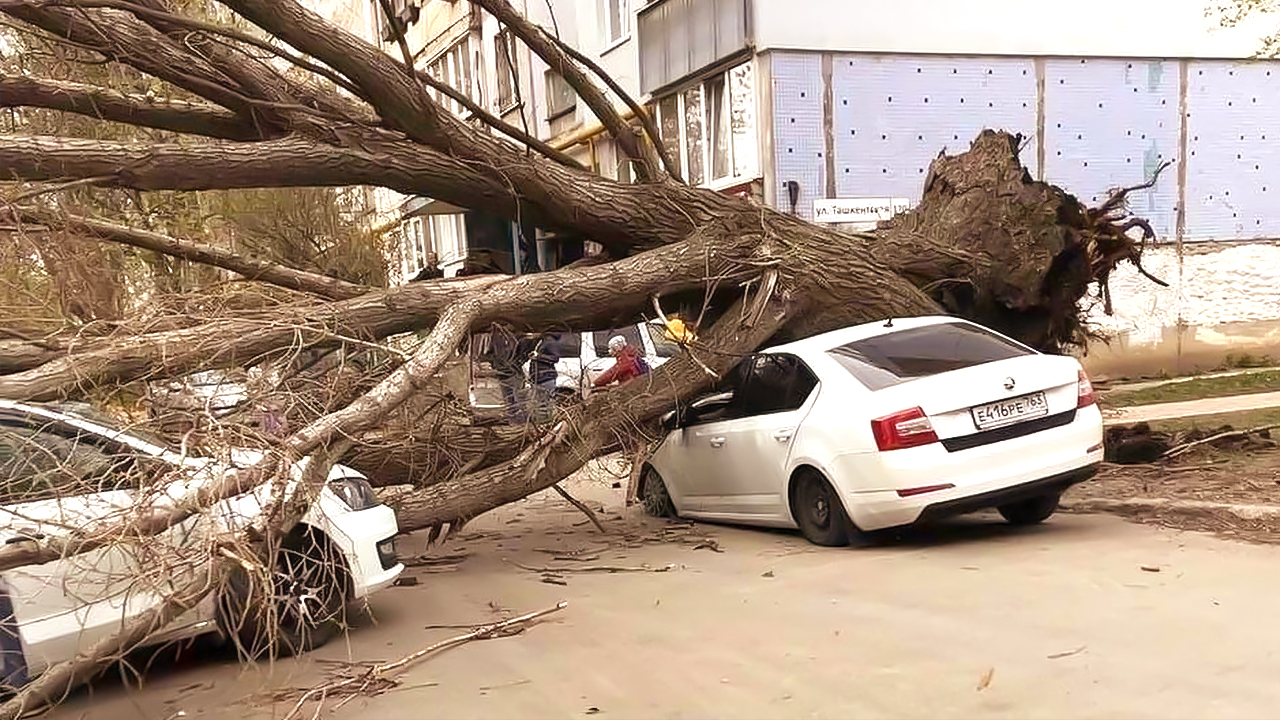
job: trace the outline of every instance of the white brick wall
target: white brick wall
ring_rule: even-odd
[[[1247,323],[1280,320],[1280,245],[1267,242],[1218,243],[1210,246],[1186,245],[1180,264],[1175,246],[1161,246],[1147,249],[1142,264],[1149,272],[1171,284],[1168,288],[1161,287],[1142,276],[1127,263],[1110,280],[1115,315],[1107,318],[1100,303],[1094,309],[1090,319],[1108,332],[1127,334],[1129,342],[1139,345],[1159,342],[1165,328],[1177,327],[1181,323],[1194,327],[1208,327],[1230,323]]]

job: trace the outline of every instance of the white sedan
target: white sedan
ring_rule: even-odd
[[[1015,524],[1039,523],[1055,512],[1062,491],[1093,476],[1103,459],[1103,424],[1090,381],[1075,358],[1041,353],[982,326],[948,316],[886,320],[847,328],[768,349],[745,359],[714,393],[670,414],[664,421],[670,431],[643,470],[639,495],[650,513],[765,526],[798,528],[808,540],[821,545],[843,545],[863,534],[993,507]]]
[[[0,399],[0,540],[6,544],[72,532],[96,522],[110,522],[124,518],[142,493],[162,491],[176,497],[217,475],[261,459],[261,452],[234,449],[226,462],[179,453],[144,431],[127,428],[84,404],[23,403]],[[394,511],[379,501],[363,474],[335,464],[326,485],[277,553],[269,589],[252,593],[249,573],[233,573],[227,584],[147,640],[156,644],[218,631],[251,652],[298,653],[319,646],[339,633],[346,604],[392,584],[404,567],[395,557],[394,538],[398,531]],[[70,658],[121,628],[122,624],[161,603],[169,592],[208,572],[214,538],[245,527],[260,514],[272,490],[267,484],[251,492],[231,498],[141,544],[122,543],[41,565],[20,567],[0,573],[0,684],[18,687],[53,664]],[[158,478],[171,482],[177,469],[177,485],[157,485]],[[293,467],[293,479],[301,479],[302,466]]]

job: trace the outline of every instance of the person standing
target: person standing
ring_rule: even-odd
[[[556,388],[558,373],[557,363],[560,361],[562,337],[561,333],[556,332],[546,334],[539,338],[531,359],[529,374],[532,387],[532,402],[531,415],[534,422],[549,422],[554,415]]]
[[[490,340],[490,363],[498,377],[502,392],[508,420],[514,424],[522,424],[528,420],[528,413],[520,399],[526,380],[523,365],[532,348],[532,341],[517,336],[502,326],[495,324],[491,327]]]

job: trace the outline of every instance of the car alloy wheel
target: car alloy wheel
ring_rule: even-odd
[[[816,471],[808,470],[798,476],[793,502],[793,514],[804,537],[814,544],[825,546],[843,546],[849,544],[849,521],[842,504],[829,482]]]

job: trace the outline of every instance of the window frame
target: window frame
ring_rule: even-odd
[[[546,120],[551,121],[573,112],[576,108],[578,98],[576,93],[563,76],[549,68],[544,71],[544,80],[546,99]],[[568,97],[567,104],[558,107],[553,103],[558,97],[555,86],[557,80],[562,83]]]
[[[801,357],[790,353],[760,353],[745,358],[741,365],[746,368],[741,374],[742,388],[734,388],[734,419],[746,419],[799,411],[808,401],[820,384],[819,378]],[[751,407],[753,386],[759,383],[759,368],[762,362],[788,363],[786,385],[786,394],[790,395],[799,381],[803,380],[809,384],[809,390],[792,406],[781,407],[774,409],[756,410]]]
[[[429,62],[426,66],[427,73],[437,80],[448,85],[478,105],[483,107],[484,95],[482,75],[476,66],[473,49],[473,35],[469,33],[461,37]],[[430,90],[434,100],[458,117],[465,117],[471,112],[459,103],[438,90]]]
[[[613,49],[629,40],[632,33],[631,4],[629,0],[600,0],[597,8],[601,14],[600,25],[604,34],[602,40],[603,49],[602,54]],[[618,26],[614,27],[615,6]]]
[[[519,75],[519,62],[512,32],[508,27],[494,35],[495,72],[495,91],[494,106],[499,113],[503,114],[519,106],[520,102]],[[504,94],[504,83],[507,87]]]
[[[672,145],[665,136],[661,138],[668,151],[676,150],[674,160],[682,175],[692,184],[705,187],[731,186],[758,177],[761,171],[758,151],[751,154],[755,165],[744,174],[739,174],[739,158],[733,130],[734,95],[732,74],[745,66],[751,68],[753,88],[758,79],[751,59],[722,69],[653,100],[648,109],[656,127],[662,132],[665,121],[663,107],[675,101],[677,139]],[[702,177],[696,180],[690,174],[690,149],[693,144],[688,136],[689,122],[686,96],[695,89],[700,89],[701,107],[698,120],[701,148],[698,157]],[[717,109],[723,119],[727,152],[724,164],[727,170],[727,175],[716,176],[716,138],[714,134],[714,114]],[[754,142],[759,133],[758,114],[753,106],[751,116],[755,132],[748,134],[748,142]],[[710,89],[717,83],[722,89],[718,108],[714,108],[711,102],[714,94]],[[754,105],[755,98],[752,92],[746,100]]]

